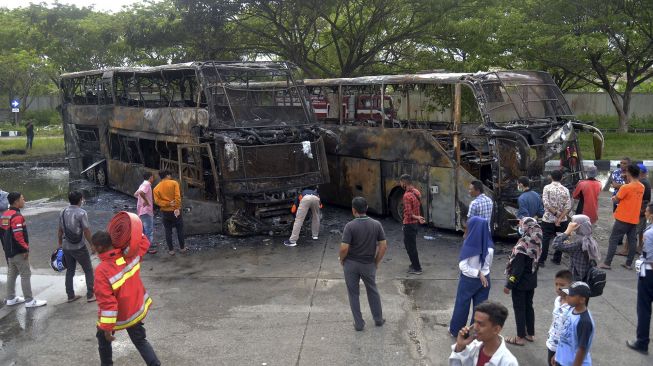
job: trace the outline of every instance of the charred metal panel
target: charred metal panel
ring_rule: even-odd
[[[384,206],[383,203],[383,190],[381,176],[381,169],[379,161],[346,157],[343,157],[340,164],[341,185],[350,191],[349,197],[361,196],[366,198],[370,212],[376,214],[382,214]]]
[[[432,166],[452,167],[452,162],[448,155],[439,145],[428,130],[421,130],[372,128],[351,126],[328,126],[328,128],[337,134],[340,140],[337,146],[330,145],[326,146],[328,153],[336,153],[342,156],[349,156],[388,161],[396,161],[399,157],[401,161],[417,163],[431,162]]]
[[[133,193],[139,187],[143,180],[143,173],[145,172],[145,168],[139,164],[132,164],[123,162],[116,160],[108,160],[108,170],[109,186],[114,189],[128,194]]]
[[[206,109],[198,108],[143,108],[115,107],[115,113],[114,118],[110,123],[110,127],[134,131],[156,131],[156,133],[163,135],[176,136],[179,142],[194,142],[193,137],[199,136],[199,128],[208,127],[208,113]]]
[[[425,191],[423,191],[425,197],[427,194],[430,199],[428,213],[429,211],[428,221],[435,224],[439,227],[447,229],[456,229],[457,208],[459,207],[455,199],[456,187],[454,176],[455,170],[451,168],[430,167],[429,172],[429,185]]]
[[[221,232],[223,231],[222,205],[219,203],[206,201],[187,199],[182,199],[183,211],[184,231],[186,235],[194,235]]]

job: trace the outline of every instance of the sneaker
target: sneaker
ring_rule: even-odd
[[[361,326],[357,326],[355,322],[353,324],[355,330],[358,331],[363,331],[365,325],[364,322]]]
[[[643,354],[646,355],[648,354],[648,347],[643,347],[639,346],[637,341],[626,341],[626,345],[631,349]]]
[[[383,319],[380,321],[375,321],[375,326],[380,327],[384,325],[386,321],[387,320]]]
[[[318,236],[312,236],[313,241],[314,240],[318,240],[319,239]]]
[[[43,306],[47,304],[47,301],[43,300],[41,300],[33,299],[25,304],[25,307],[28,308],[38,307]]]
[[[17,296],[12,299],[7,299],[6,301],[6,305],[10,306],[19,304],[25,302],[25,300],[23,297]]]
[[[87,303],[94,302],[96,301],[96,299],[95,295],[91,295],[89,298],[87,295]]]
[[[416,270],[412,268],[406,273],[416,275],[421,275],[423,273],[422,270]]]
[[[291,247],[295,247],[297,244],[296,242],[292,242],[289,240],[285,240],[284,243],[285,246]]]
[[[67,301],[69,303],[76,301],[82,297],[79,295],[75,295],[75,296],[68,298]]]

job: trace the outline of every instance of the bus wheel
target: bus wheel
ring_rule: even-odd
[[[403,221],[403,213],[404,207],[402,197],[403,199],[403,190],[397,189],[392,192],[390,197],[389,204],[389,208],[392,216],[397,222],[402,223]]]
[[[101,166],[96,169],[96,183],[100,186],[106,186],[107,182],[106,172],[104,167]]]
[[[94,168],[90,168],[92,169],[87,170],[85,174],[85,178],[90,182],[91,182],[95,183],[96,179],[96,169]]]

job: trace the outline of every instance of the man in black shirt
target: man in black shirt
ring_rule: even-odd
[[[350,306],[354,320],[354,328],[358,331],[362,331],[365,325],[360,309],[359,292],[359,285],[361,278],[366,288],[369,305],[376,326],[382,326],[385,321],[382,316],[382,310],[380,296],[375,281],[376,270],[387,249],[387,243],[382,225],[376,220],[369,218],[366,214],[368,207],[366,200],[362,197],[355,197],[352,201],[352,212],[355,218],[345,226],[339,252],[340,263],[343,265],[345,282],[347,287]]]
[[[34,128],[33,124],[30,120],[26,125],[26,149],[32,149],[32,147],[34,136]]]

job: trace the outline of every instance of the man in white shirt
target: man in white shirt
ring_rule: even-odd
[[[518,366],[519,364],[517,360],[508,349],[503,338],[500,333],[508,315],[508,311],[506,307],[500,304],[486,301],[475,308],[474,321],[474,325],[462,328],[458,333],[455,344],[452,347],[452,352],[449,358],[449,366],[475,366],[479,364],[489,366]]]

